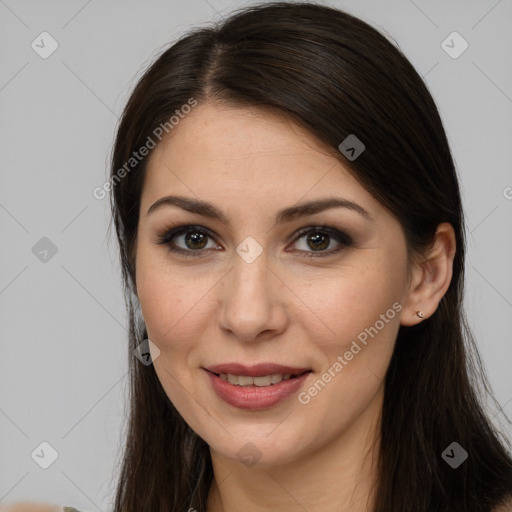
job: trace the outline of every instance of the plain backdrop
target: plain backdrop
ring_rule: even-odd
[[[0,0],[0,130],[1,152],[0,220],[1,232],[0,273],[0,501],[38,500],[75,506],[83,511],[109,510],[116,479],[115,458],[122,444],[121,431],[125,414],[128,357],[126,324],[116,245],[108,240],[109,203],[95,198],[91,191],[105,182],[116,123],[136,79],[156,54],[188,29],[218,19],[243,3],[229,0],[145,1],[97,0],[37,1]],[[512,417],[512,151],[512,2],[508,0],[350,0],[329,2],[367,21],[395,41],[424,78],[440,110],[460,176],[468,227],[467,293],[465,307],[495,394],[504,410]],[[450,56],[442,44],[455,38]],[[459,57],[452,56],[466,41],[469,46]],[[57,45],[56,51],[46,58],[40,56]]]

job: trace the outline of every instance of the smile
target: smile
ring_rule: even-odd
[[[256,377],[241,375],[237,375],[222,373],[218,375],[221,379],[230,383],[230,384],[245,387],[253,385],[255,386],[262,387],[279,384],[282,381],[297,377],[297,375],[293,375],[289,373],[285,374],[274,374]]]
[[[299,374],[279,374],[279,373],[256,376],[239,375],[223,373],[217,374],[211,371],[203,369],[209,379],[210,385],[217,396],[222,400],[232,406],[241,409],[249,409],[256,410],[269,408],[283,402],[292,395],[300,390],[306,380],[313,371],[307,370]]]

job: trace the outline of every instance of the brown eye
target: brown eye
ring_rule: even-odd
[[[193,257],[205,255],[207,249],[218,249],[218,245],[214,244],[214,238],[210,231],[199,226],[189,225],[184,226],[179,226],[168,230],[163,236],[159,237],[157,243],[168,247],[169,251]],[[318,226],[302,229],[294,243],[304,239],[304,246],[297,251],[303,253],[305,257],[327,256],[336,253],[349,246],[353,243],[350,237],[337,229],[326,226]],[[208,247],[208,239],[212,239],[212,246]]]
[[[325,249],[329,246],[330,236],[326,234],[318,233],[313,233],[308,235],[307,236],[307,242],[310,247],[315,250],[320,250]]]
[[[177,252],[189,256],[198,256],[202,254],[204,249],[213,249],[217,247],[216,243],[211,247],[207,247],[208,239],[213,239],[213,238],[209,231],[204,228],[201,228],[197,226],[180,226],[169,230],[163,236],[159,237],[158,244],[166,245],[171,252]]]
[[[204,233],[196,231],[188,231],[185,235],[184,241],[187,248],[194,249],[203,249],[206,245],[208,235],[205,235]]]
[[[349,246],[353,243],[351,238],[344,233],[336,229],[325,226],[319,226],[317,227],[307,228],[301,231],[296,239],[295,243],[303,238],[304,240],[303,248],[299,248],[299,252],[305,252],[310,257],[314,257],[318,252],[318,256],[329,255],[340,251],[345,247]],[[330,246],[332,249],[326,251]],[[335,247],[339,246],[333,250],[332,247]],[[337,241],[337,243],[333,243],[333,241]]]

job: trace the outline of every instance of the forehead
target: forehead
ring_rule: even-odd
[[[293,204],[303,199],[311,199],[335,194],[369,203],[374,199],[359,183],[352,174],[335,155],[335,151],[320,142],[308,131],[288,118],[264,109],[252,107],[237,107],[214,104],[199,104],[172,129],[167,138],[154,149],[148,164],[143,193],[143,202],[153,201],[168,193],[180,193],[223,203],[230,202],[242,207],[261,209],[276,203]]]
[[[279,158],[305,153],[318,153],[318,155],[333,156],[333,150],[324,145],[305,129],[287,117],[272,110],[254,107],[237,107],[214,103],[204,103],[196,107],[175,125],[163,142],[155,150],[153,156],[172,153],[181,158],[185,156],[196,159],[233,160]]]

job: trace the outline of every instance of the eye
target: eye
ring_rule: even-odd
[[[213,246],[208,247],[208,239],[214,239],[213,234],[207,229],[199,226],[191,225],[185,225],[168,229],[163,235],[158,237],[157,245],[166,245],[169,251],[182,254],[188,256],[194,257],[203,255],[205,249],[214,250],[218,250],[219,246],[213,243]],[[294,241],[294,243],[305,238],[305,242],[304,249],[299,249],[299,253],[305,253],[308,257],[327,256],[340,251],[345,247],[352,245],[353,241],[348,235],[334,228],[325,225],[305,228],[300,231]],[[338,247],[334,249],[326,250],[331,244],[334,239],[338,242]],[[181,239],[181,246],[176,243]]]
[[[303,246],[306,249],[298,252],[306,252],[305,257],[327,256],[340,251],[345,247],[352,245],[353,241],[348,235],[334,228],[325,225],[323,226],[309,227],[300,231],[298,236],[295,241],[299,241],[305,238]],[[338,241],[338,247],[334,249],[326,250],[331,244],[333,239]],[[312,249],[312,251],[308,251],[307,248]]]
[[[208,238],[213,238],[209,230],[195,225],[187,225],[185,226],[180,226],[170,229],[162,236],[158,237],[158,244],[166,245],[171,252],[176,252],[188,256],[199,256],[202,249],[215,249],[219,246],[214,245],[214,247],[207,247]],[[173,240],[179,240],[181,237],[183,246],[176,246],[176,242]]]

